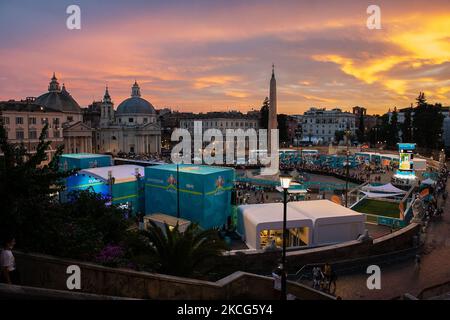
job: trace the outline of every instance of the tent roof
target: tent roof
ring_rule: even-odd
[[[368,185],[362,188],[365,191],[379,192],[386,193],[398,193],[403,194],[407,192],[394,186],[390,183],[388,183],[388,184],[377,186]]]
[[[110,155],[99,154],[83,153],[77,153],[75,154],[64,154],[60,156],[63,158],[70,158],[77,159],[94,158],[111,157]]]
[[[294,208],[298,211],[314,220],[320,219],[331,218],[341,218],[348,217],[346,218],[359,217],[365,219],[365,217],[360,213],[333,202],[329,200],[313,200],[309,201],[301,201],[289,202],[288,207]]]
[[[301,222],[307,226],[312,224],[317,220],[331,220],[336,221],[336,219],[358,220],[365,221],[365,217],[363,214],[337,204],[328,200],[313,200],[309,201],[293,201],[288,203],[287,212],[287,221],[292,222],[297,221]],[[266,204],[261,204],[241,205],[239,207],[243,215],[254,225],[265,223],[279,223],[283,221],[283,203],[268,203]]]
[[[144,216],[145,221],[146,220],[151,220],[155,222],[165,223],[166,224],[173,227],[177,225],[177,224],[180,226],[185,225],[189,225],[190,221],[185,219],[179,218],[164,214],[160,213],[154,213],[156,214],[152,214]]]
[[[405,193],[381,193],[373,192],[361,191],[370,198],[384,198],[396,196],[402,195]]]
[[[179,172],[184,173],[190,173],[195,174],[206,175],[216,173],[227,172],[235,170],[231,168],[219,167],[206,165],[184,164],[179,164]],[[177,171],[177,164],[162,164],[154,166],[148,167],[147,166],[147,170],[161,170],[175,172]]]
[[[79,171],[79,174],[83,174],[95,177],[96,178],[105,182],[108,180],[108,172],[111,171],[116,183],[121,182],[127,182],[136,180],[136,169],[138,170],[140,175],[144,178],[145,174],[144,167],[140,166],[132,165],[119,165],[117,166],[113,166],[103,167],[84,169]]]
[[[427,179],[421,182],[421,184],[425,184],[432,185],[436,183],[436,181],[430,178],[427,178]]]
[[[283,221],[283,203],[268,203],[266,204],[256,204],[244,205],[238,206],[244,216],[256,226],[256,225],[264,223],[279,223]],[[299,221],[308,226],[312,226],[311,218],[304,215],[297,210],[288,206],[287,211],[287,221],[290,222]]]

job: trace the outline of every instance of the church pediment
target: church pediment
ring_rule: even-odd
[[[78,132],[82,131],[87,132],[92,132],[93,130],[91,127],[84,123],[80,121],[72,123],[68,123],[65,125],[63,130],[66,132]]]
[[[160,124],[159,126],[157,123],[149,123],[147,124],[142,126],[141,129],[144,130],[161,130]]]

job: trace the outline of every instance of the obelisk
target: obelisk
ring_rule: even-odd
[[[274,65],[272,65],[272,74],[270,82],[269,102],[268,123],[268,152],[272,155],[272,151],[277,152],[279,151],[277,150],[272,150],[271,145],[271,130],[273,129],[277,129],[277,102],[276,81],[274,71]]]

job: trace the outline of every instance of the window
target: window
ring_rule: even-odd
[[[10,123],[9,120],[10,122],[9,117],[3,117],[3,124],[7,125]]]
[[[29,132],[29,139],[33,140],[37,139],[37,134],[36,130],[32,130],[30,131]]]
[[[130,123],[134,122],[134,118],[129,118],[128,122]]]
[[[73,117],[72,116],[68,116],[67,119],[68,123],[69,122],[73,121]]]
[[[46,118],[41,118],[41,124],[44,125],[48,124],[48,119]]]
[[[143,118],[143,123],[147,123],[148,122],[148,118],[144,117],[146,118]]]
[[[58,130],[54,130],[53,135],[54,138],[60,138],[60,131]]]
[[[121,117],[120,119],[119,117],[119,123],[123,122],[122,121]]]
[[[16,133],[16,139],[19,140],[23,140],[24,138],[24,131],[20,130],[17,130]]]
[[[34,117],[30,117],[29,120],[29,124],[32,125],[36,125],[36,118]]]
[[[55,125],[59,125],[60,122],[59,118],[53,118],[53,124]]]
[[[23,124],[23,117],[16,117],[16,124]]]

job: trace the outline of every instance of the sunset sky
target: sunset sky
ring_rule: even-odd
[[[53,71],[82,107],[102,98],[106,82],[116,106],[129,95],[135,78],[141,86],[142,95],[157,108],[170,107],[176,110],[201,112],[231,109],[245,111],[259,107],[268,93],[271,65],[275,64],[278,87],[278,108],[281,113],[300,114],[310,107],[340,107],[347,110],[356,105],[367,107],[370,113],[384,113],[390,108],[408,106],[421,91],[425,91],[429,101],[450,105],[450,1],[362,1],[320,1],[210,0],[200,1],[88,0],[84,1],[46,0],[42,1],[0,0],[0,100],[20,99],[45,93]],[[74,3],[81,7],[81,30],[67,30],[66,25],[66,7]],[[381,30],[368,30],[366,7],[374,3],[381,7]]]

